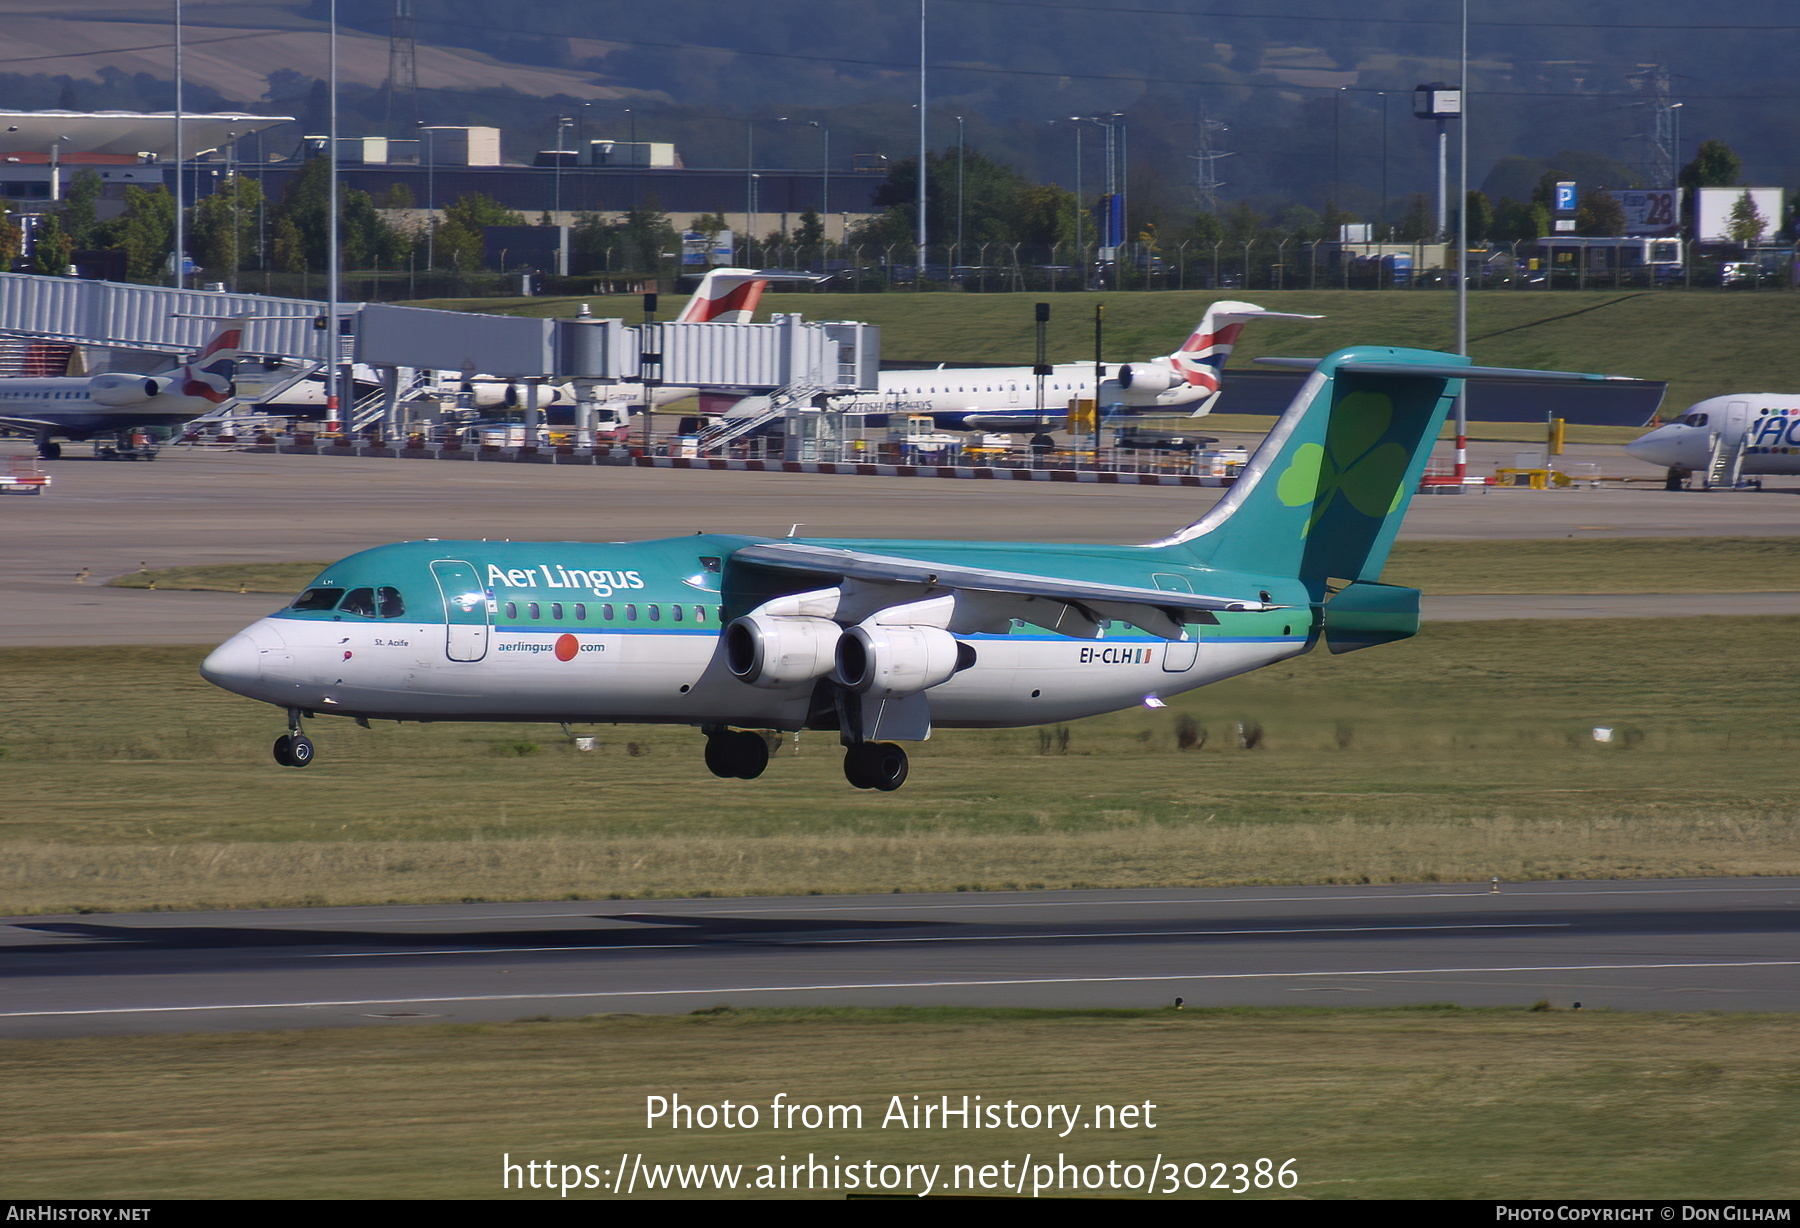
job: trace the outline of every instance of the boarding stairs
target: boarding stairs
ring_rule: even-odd
[[[795,408],[811,405],[815,398],[827,392],[823,387],[810,383],[796,383],[782,388],[770,394],[746,397],[738,402],[717,421],[702,431],[697,440],[696,455],[703,457],[714,453],[732,442],[774,422]]]
[[[1704,489],[1733,488],[1740,484],[1744,457],[1749,439],[1749,432],[1745,431],[1737,437],[1735,444],[1727,445],[1721,432],[1712,433],[1708,471],[1704,481]]]
[[[377,389],[357,401],[352,408],[350,426],[351,432],[362,432],[379,424],[383,419],[387,406],[387,395],[385,389]],[[394,403],[398,404],[424,396],[436,393],[437,387],[433,371],[415,368],[400,384],[395,394]]]

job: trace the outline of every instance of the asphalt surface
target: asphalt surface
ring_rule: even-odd
[[[29,918],[0,923],[0,1037],[505,1020],[618,1012],[684,1012],[716,1005],[961,1004],[1056,1007],[1204,1005],[1387,1005],[1424,1002],[1691,1011],[1800,1009],[1800,880],[1556,882],[1499,885],[1305,887],[683,901],[507,904]]]
[[[1104,542],[1146,541],[1194,520],[1222,494],[1221,490],[894,478],[251,455],[170,448],[151,464],[68,459],[50,464],[55,484],[41,496],[0,496],[7,589],[0,645],[215,644],[279,604],[269,596],[110,589],[102,581],[144,567],[297,560],[327,562],[387,541],[433,537],[541,540],[622,540],[724,530],[782,537],[797,523],[802,535]],[[1510,489],[1416,498],[1403,531],[1411,539],[1761,535],[1800,534],[1800,483],[1756,492],[1665,492],[1653,483],[1646,487],[1536,492]],[[1800,597],[1732,594],[1712,599],[1579,599],[1580,608],[1619,613],[1546,613],[1542,599],[1439,598],[1425,607],[1428,618],[1800,612]],[[1646,470],[1614,448],[1573,449],[1567,461],[1596,463],[1606,475]],[[1475,446],[1477,473],[1511,461],[1518,444]]]

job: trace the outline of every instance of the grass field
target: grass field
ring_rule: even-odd
[[[893,360],[1030,364],[1036,351],[1032,303],[1051,301],[1050,349],[1053,362],[1092,357],[1094,305],[1106,306],[1106,353],[1114,360],[1138,359],[1171,352],[1216,298],[1245,297],[1272,310],[1324,314],[1318,322],[1265,322],[1246,329],[1231,360],[1235,366],[1264,355],[1318,355],[1352,343],[1454,349],[1454,294],[1439,291],[1371,292],[1320,290],[1218,294],[1199,291],[1045,296],[1040,294],[768,294],[761,311],[797,311],[814,320],[855,319],[882,326],[882,357]],[[1486,291],[1470,295],[1470,353],[1482,364],[1609,373],[1669,381],[1664,413],[1675,412],[1701,398],[1736,392],[1800,389],[1800,355],[1789,341],[1800,322],[1800,295],[1719,291]],[[458,300],[418,304],[539,316],[572,315],[580,299]],[[637,300],[592,301],[597,313],[636,317]],[[670,299],[664,313],[671,317],[678,304]]]
[[[1745,591],[1748,576],[1757,591],[1800,590],[1800,538],[1752,538],[1591,539],[1397,543],[1384,578],[1387,582],[1417,587],[1430,594],[1493,593],[1617,593]],[[130,573],[109,582],[117,587],[295,594],[327,565],[315,562],[197,566]]]
[[[938,1166],[940,1186],[985,1164],[1120,1164],[1208,1164],[1205,1180],[1253,1178],[1258,1158],[1291,1163],[1299,1183],[1241,1197],[1561,1199],[1789,1198],[1800,1178],[1791,1125],[1800,1108],[1800,1021],[1791,1016],[1536,1011],[1520,1009],[1117,1011],[844,1010],[699,1012],[692,1016],[274,1033],[10,1042],[0,1054],[10,1113],[33,1126],[8,1138],[8,1198],[558,1198],[557,1192],[502,1190],[502,1160],[594,1167],[600,1181],[636,1153],[648,1164],[740,1164],[746,1186],[785,1160]],[[1080,1107],[1138,1105],[1153,1127],[969,1131],[881,1128],[893,1097]],[[646,1129],[646,1097],[679,1094],[685,1102],[757,1106],[756,1129]],[[862,1128],[772,1129],[769,1106],[780,1092],[792,1103],[858,1105]],[[788,1189],[761,1196],[841,1197]],[[1241,1196],[1179,1189],[1180,1198]],[[1072,1196],[1130,1196],[1098,1189]]]
[[[1434,624],[1408,643],[1333,658],[1320,653],[1175,699],[1167,712],[1133,711],[1048,730],[947,731],[915,750],[912,781],[892,796],[847,789],[834,735],[789,735],[760,782],[718,781],[700,766],[700,736],[686,728],[598,727],[599,751],[578,753],[554,726],[308,723],[321,759],[305,772],[276,769],[267,754],[282,721],[276,710],[214,690],[193,672],[203,649],[36,649],[0,653],[0,681],[12,701],[0,715],[8,793],[0,846],[0,912],[429,900],[1343,881],[1800,873],[1800,821],[1791,802],[1800,783],[1800,697],[1790,684],[1795,618]],[[1204,745],[1179,750],[1183,717]],[[1610,744],[1593,740],[1594,726],[1616,729]]]

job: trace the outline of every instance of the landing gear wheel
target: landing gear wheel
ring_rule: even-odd
[[[847,780],[852,786],[861,789],[871,789],[876,787],[876,777],[873,763],[875,744],[866,742],[852,745],[846,749],[844,764],[844,773]]]
[[[41,460],[55,460],[60,459],[62,451],[60,443],[45,441],[38,446],[38,455]]]
[[[747,780],[758,778],[766,769],[769,759],[769,745],[762,735],[748,731],[740,731],[734,735],[734,749],[735,777]]]
[[[303,735],[282,735],[277,738],[272,749],[273,757],[279,765],[290,767],[304,767],[310,765],[315,756],[315,748],[310,739]]]
[[[760,776],[768,765],[769,753],[767,742],[761,735],[753,732],[724,730],[708,736],[704,754],[706,766],[713,775],[723,778],[754,779]]]
[[[855,787],[883,791],[894,791],[904,783],[908,774],[908,758],[903,748],[893,743],[864,742],[849,747],[846,752],[844,770],[847,781]]]
[[[728,731],[708,736],[704,751],[704,761],[707,768],[715,777],[730,778],[736,776],[733,767],[733,756],[735,736]]]

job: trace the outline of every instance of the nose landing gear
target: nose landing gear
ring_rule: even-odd
[[[305,767],[310,765],[315,756],[315,747],[311,740],[300,731],[301,712],[297,709],[289,709],[289,731],[275,740],[272,749],[272,756],[278,764],[288,767]]]

